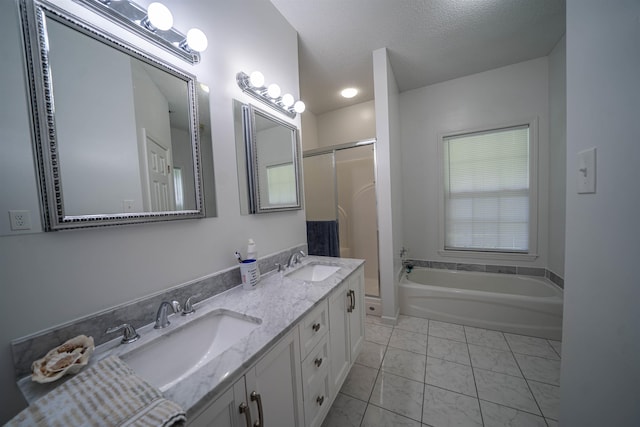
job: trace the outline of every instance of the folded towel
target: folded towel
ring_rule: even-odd
[[[308,250],[309,255],[313,255],[337,257],[340,257],[339,242],[338,221],[306,221],[307,234]]]
[[[180,406],[173,402],[164,398],[161,392],[136,375],[133,370],[116,356],[111,356],[99,362],[93,367],[85,370],[39,399],[9,421],[8,426],[165,426],[183,426],[186,422],[186,415]]]

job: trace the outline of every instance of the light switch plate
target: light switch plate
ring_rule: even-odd
[[[596,147],[578,152],[578,172],[577,176],[578,180],[578,193],[581,194],[596,193]]]

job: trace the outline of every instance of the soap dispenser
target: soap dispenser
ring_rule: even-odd
[[[247,250],[247,260],[252,260],[250,259],[256,260],[256,264],[257,264],[258,255],[256,246],[255,241],[251,238],[248,239]],[[260,278],[260,272],[256,265],[258,279]]]
[[[256,245],[253,239],[249,238],[247,246],[247,259],[252,259],[257,260],[257,252]]]

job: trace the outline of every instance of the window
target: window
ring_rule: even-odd
[[[533,246],[531,220],[535,198],[531,187],[532,145],[530,135],[531,125],[525,125],[443,137],[444,165],[444,250],[520,253],[531,253]]]
[[[183,184],[183,180],[181,168],[177,167],[173,167],[173,174],[174,182],[176,210],[184,210],[184,199]]]
[[[297,199],[294,164],[292,163],[288,163],[284,164],[267,166],[267,175],[268,197],[270,204],[289,204],[296,203]]]

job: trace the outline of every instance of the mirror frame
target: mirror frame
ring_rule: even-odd
[[[26,64],[29,85],[31,108],[32,136],[36,161],[42,212],[43,230],[48,231],[186,219],[204,218],[202,177],[199,142],[198,107],[195,76],[180,70],[155,57],[140,50],[132,45],[68,12],[43,0],[20,0],[20,6]],[[146,212],[80,215],[66,215],[63,200],[63,190],[55,118],[52,75],[49,66],[47,44],[46,19],[52,19],[98,41],[106,44],[126,54],[158,68],[184,81],[188,86],[191,142],[195,184],[196,209],[180,211]]]
[[[300,165],[301,163],[299,133],[297,127],[250,104],[247,105],[243,104],[242,109],[243,133],[245,145],[249,199],[249,214],[294,210],[302,209],[301,170]],[[268,206],[261,203],[260,192],[261,183],[259,177],[257,151],[258,146],[255,115],[258,115],[277,124],[291,131],[291,141],[292,153],[295,177],[296,197],[297,202],[292,204],[285,204],[274,206]]]

